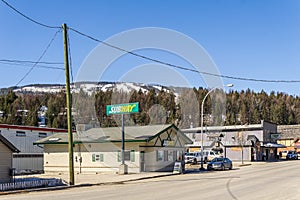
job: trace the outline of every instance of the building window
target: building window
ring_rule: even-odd
[[[121,162],[122,158],[122,152],[119,150],[118,149],[117,156],[117,161],[120,162]]]
[[[92,162],[104,162],[104,154],[92,154]]]
[[[129,151],[125,151],[124,154],[124,161],[128,161],[135,162],[135,151],[133,150]],[[118,162],[121,162],[122,160],[122,151],[120,150],[118,150],[117,154],[117,158]]]
[[[164,161],[168,161],[168,151],[166,150],[164,150]]]
[[[124,160],[126,161],[130,161],[130,151],[125,151],[124,154]]]
[[[135,162],[135,150],[131,150],[130,153],[130,160],[131,162]]]
[[[157,159],[155,160],[159,161],[163,161],[164,159],[164,151],[162,150],[157,150],[156,153],[157,154],[156,157]]]
[[[41,132],[39,132],[39,136],[40,138],[44,138],[47,137],[47,133]]]
[[[173,151],[169,150],[168,153],[168,161],[173,161],[174,158]]]
[[[16,131],[16,136],[21,137],[25,137],[26,136],[26,132],[22,131]]]

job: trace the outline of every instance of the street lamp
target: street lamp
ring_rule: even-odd
[[[209,94],[213,91],[218,88],[217,86],[215,87],[210,90],[209,91],[204,97],[202,101],[201,108],[201,165],[200,170],[204,170],[203,163],[203,156],[204,158],[203,152],[204,154],[203,149],[203,117],[204,103]],[[225,86],[229,87],[233,87],[233,84],[228,84]]]

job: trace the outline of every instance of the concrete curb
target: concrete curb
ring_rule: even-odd
[[[251,166],[253,164],[239,164],[238,167]]]

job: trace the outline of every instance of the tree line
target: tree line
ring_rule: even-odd
[[[72,95],[73,105],[72,113],[74,124],[91,124],[103,127],[119,126],[121,122],[121,116],[117,115],[106,115],[106,105],[131,102],[139,102],[139,112],[134,114],[126,115],[125,120],[126,125],[137,125],[159,124],[174,123],[181,128],[197,127],[200,126],[200,111],[202,100],[209,90],[201,88],[181,88],[179,94],[173,92],[165,89],[160,90],[152,89],[145,91],[140,90],[138,91],[134,90],[129,93],[125,92],[112,90],[95,92],[91,95],[82,91]],[[219,92],[218,90],[206,99],[204,105],[204,125],[227,125],[256,124],[264,120],[275,123],[279,125],[285,125],[300,124],[300,98],[280,92],[272,92],[268,95],[265,91],[255,92],[248,89],[240,91],[231,91],[225,94],[213,96]],[[30,93],[26,94],[10,91],[0,93],[0,123],[7,124],[35,126],[39,126],[40,112],[40,107],[45,106],[48,108],[45,115],[47,127],[58,128],[67,128],[66,105],[65,107],[66,96],[63,91],[55,94],[45,93],[34,94]]]

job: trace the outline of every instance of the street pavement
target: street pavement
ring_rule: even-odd
[[[93,173],[85,174],[76,174],[74,175],[75,181],[75,185],[79,186],[82,185],[92,185],[111,184],[115,184],[132,181],[147,179],[152,178],[156,178],[165,176],[178,175],[178,174],[171,172],[146,172],[130,174],[120,175],[116,173],[112,173],[106,172],[108,173],[101,173],[97,174]],[[33,175],[30,177],[45,178],[53,178],[62,179],[67,185],[69,182],[69,174],[65,173],[61,174],[49,174]],[[187,164],[186,167],[186,173],[188,173],[199,172],[200,164],[194,165]],[[234,162],[234,168],[251,165],[254,164],[261,164],[261,162],[252,163],[248,162],[240,163],[242,162]],[[205,169],[206,168],[206,164],[204,164]]]
[[[199,166],[193,165],[186,167],[190,167],[187,174],[157,178],[150,178],[145,180],[126,182],[119,184],[87,185],[87,187],[64,187],[68,189],[61,190],[47,191],[23,193],[13,195],[0,196],[0,199],[11,200],[22,200],[26,199],[35,200],[47,200],[62,199],[66,200],[83,199],[95,200],[98,199],[122,200],[126,199],[135,200],[145,199],[143,200],[176,199],[190,200],[201,199],[218,199],[255,200],[259,199],[270,200],[293,200],[299,199],[299,195],[300,190],[298,186],[299,178],[299,161],[285,161],[281,162],[256,162],[248,166],[237,164],[233,170],[217,171],[196,171]],[[119,175],[123,177],[130,177],[127,175]],[[153,173],[145,173],[143,177],[147,174]]]
[[[52,190],[61,189],[73,187],[80,187],[96,185],[122,184],[126,182],[150,179],[168,176],[180,175],[181,174],[170,172],[144,172],[140,173],[120,175],[116,173],[101,173],[97,174],[93,173],[85,174],[75,174],[74,176],[75,180],[75,184],[72,186],[69,185],[69,174],[65,173],[49,174],[45,174],[31,175],[21,176],[18,178],[39,178],[44,179],[51,178],[62,179],[66,185],[64,186],[51,187],[45,188],[29,189],[25,190],[15,191],[0,192],[0,195],[7,194],[22,192],[26,191],[31,192],[29,191]],[[186,164],[186,173],[206,173],[199,171],[200,164],[194,165]],[[245,162],[247,163],[234,162],[234,168],[238,168],[244,166],[248,166],[254,164],[262,164],[260,163],[253,163]],[[206,164],[204,166],[206,169]]]

